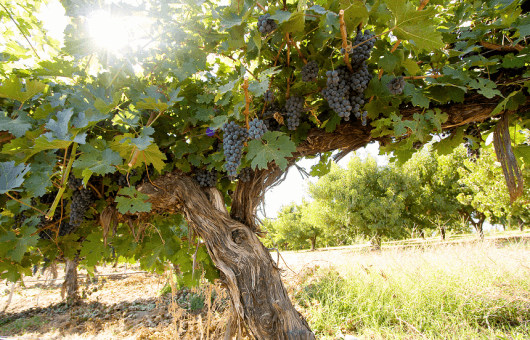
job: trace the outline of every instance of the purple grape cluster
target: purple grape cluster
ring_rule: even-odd
[[[68,185],[70,189],[75,190],[82,186],[82,180],[81,178],[77,178],[72,174],[70,174],[68,180]]]
[[[302,67],[301,75],[302,73],[302,80],[305,82],[309,82],[316,81],[318,76],[319,68],[316,62],[315,61],[311,61]]]
[[[267,90],[264,95],[264,100],[267,102],[273,102],[274,100],[274,95],[272,91],[271,90]]]
[[[216,170],[208,171],[204,169],[199,169],[196,173],[195,178],[196,182],[202,187],[215,187],[217,183],[217,172]]]
[[[263,121],[268,131],[279,131],[280,129],[280,125],[274,117],[274,114],[279,111],[279,106],[275,103],[274,103],[270,106],[266,108],[268,109],[264,112],[263,117]]]
[[[268,14],[260,15],[258,18],[258,30],[263,34],[261,35],[265,35],[273,31],[277,28],[277,26],[276,22],[272,19],[270,19],[270,14],[266,13]]]
[[[341,117],[348,121],[352,113],[359,118],[361,108],[364,104],[364,91],[368,85],[372,77],[368,70],[367,66],[363,63],[360,67],[356,68],[352,74],[345,66],[339,66],[335,71],[326,71],[327,79],[327,87],[320,92],[328,102],[329,106]]]
[[[252,168],[248,167],[244,168],[243,168],[238,176],[238,179],[242,182],[246,182],[250,181],[252,173],[253,173]]]
[[[224,133],[224,139],[223,143],[224,155],[226,160],[225,167],[230,177],[235,177],[237,174],[237,169],[241,163],[241,159],[244,146],[244,142],[248,139],[248,130],[245,128],[238,125],[234,122],[230,122],[223,125],[222,130]]]
[[[388,90],[389,88],[390,93],[394,95],[398,95],[401,94],[404,89],[406,83],[402,76],[401,77],[393,78],[387,85]]]
[[[80,225],[84,218],[85,213],[95,200],[95,198],[91,190],[83,188],[82,189],[74,190],[70,207],[70,224],[76,227]]]
[[[292,96],[287,100],[284,108],[287,119],[287,126],[289,130],[296,130],[300,123],[300,119],[301,115],[304,105],[304,98],[297,96]]]
[[[263,121],[256,118],[253,119],[253,120],[249,122],[249,130],[248,128],[249,135],[249,139],[261,139],[262,136],[268,131],[266,125]]]
[[[353,42],[353,46],[363,43],[362,45],[358,46],[350,51],[351,57],[351,63],[354,68],[361,66],[365,61],[369,59],[371,51],[375,43],[376,38],[372,40],[373,36],[369,30],[365,30],[363,35],[360,30],[359,30],[354,41]]]

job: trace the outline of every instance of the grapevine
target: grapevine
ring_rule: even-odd
[[[402,76],[401,77],[393,78],[387,85],[388,88],[391,94],[396,95],[401,94],[404,88],[406,83]]]
[[[223,146],[226,162],[224,166],[230,177],[235,177],[237,174],[237,169],[241,163],[241,159],[245,141],[247,140],[248,136],[248,130],[245,128],[240,126],[236,123],[232,121],[223,125],[222,129],[224,133],[224,141]]]
[[[249,131],[248,129],[249,135],[249,139],[261,139],[261,138],[267,131],[267,127],[265,123],[261,120],[254,118],[249,124]]]

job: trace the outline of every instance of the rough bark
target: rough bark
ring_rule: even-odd
[[[190,178],[175,172],[158,178],[153,185],[149,183],[140,186],[137,190],[150,196],[153,211],[182,212],[191,228],[204,240],[211,258],[222,273],[221,278],[228,289],[236,316],[244,321],[256,339],[302,340],[315,338],[307,323],[295,309],[290,300],[281,279],[280,272],[267,249],[263,246],[251,228],[230,217],[225,207],[224,199],[218,190],[214,188],[204,191]],[[249,204],[253,203],[252,196],[247,195]]]
[[[446,236],[446,232],[445,227],[440,227],[441,238],[443,242],[444,240],[445,242]]]
[[[78,289],[77,269],[78,261],[77,256],[74,260],[68,259],[66,260],[65,273],[65,280],[63,284],[63,292],[66,292],[66,298],[69,303],[75,303],[79,300]]]
[[[311,251],[315,251],[316,247],[316,237],[313,237],[310,239],[311,243]]]

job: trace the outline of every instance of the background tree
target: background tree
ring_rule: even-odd
[[[190,254],[182,253],[175,237],[167,248],[163,237],[146,237],[179,224],[172,221],[182,215],[191,229],[186,241],[205,246],[231,296],[235,324],[244,322],[256,339],[314,339],[314,335],[289,300],[276,265],[255,234],[262,234],[256,214],[266,190],[283,179],[284,172],[300,158],[340,150],[337,159],[372,141],[380,141],[383,150],[404,161],[414,153],[413,143],[427,143],[444,130],[449,135],[433,145],[434,150],[450,150],[466,141],[473,152],[482,144],[481,132],[469,125],[484,121],[484,132],[496,128],[495,146],[503,157],[502,165],[518,170],[511,151],[528,160],[528,146],[519,140],[512,148],[508,125],[528,128],[528,16],[521,8],[521,1],[490,1],[478,2],[383,0],[353,1],[325,0],[315,3],[302,1],[233,1],[226,7],[210,1],[134,4],[71,0],[61,2],[70,20],[63,43],[48,40],[33,12],[33,0],[0,5],[4,52],[0,66],[0,203],[0,276],[14,281],[31,272],[31,266],[41,260],[31,251],[38,247],[49,257],[74,259],[78,252],[87,265],[107,257],[109,242],[125,253],[141,252],[136,257],[159,268],[158,256],[190,258]],[[110,23],[119,28],[134,17],[145,19],[127,32],[127,39],[116,37],[105,45],[89,34],[89,21],[99,17],[98,25]],[[394,185],[395,192],[381,193],[379,199],[402,210],[405,184]],[[370,231],[387,230],[372,217],[382,208],[374,206],[354,216],[372,219]],[[508,177],[511,198],[520,194],[521,183]],[[113,219],[118,223],[117,234],[107,234]],[[105,39],[123,29],[105,29]],[[22,219],[20,205],[31,206]]]
[[[523,219],[528,209],[528,189],[525,189],[524,194],[518,198],[515,202],[511,203],[503,173],[500,163],[498,162],[494,152],[491,148],[485,150],[476,162],[466,161],[458,170],[461,177],[459,181],[467,190],[458,195],[458,200],[475,208],[478,213],[479,218],[479,222],[486,219],[493,224],[500,223],[505,226],[511,221],[516,221],[520,218]],[[477,224],[477,231],[481,237],[483,237],[482,224]],[[528,179],[526,168],[524,173]]]

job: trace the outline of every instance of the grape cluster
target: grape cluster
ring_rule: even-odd
[[[217,172],[216,170],[208,171],[204,169],[199,169],[196,174],[195,177],[196,182],[202,187],[215,187],[217,182]]]
[[[70,174],[68,180],[68,185],[70,189],[75,190],[82,186],[82,180],[81,178],[77,178],[72,174]]]
[[[412,148],[416,149],[417,150],[421,149],[423,147],[423,143],[419,141],[415,141],[417,142],[413,142]]]
[[[303,66],[301,72],[302,76],[302,80],[305,82],[309,82],[316,81],[318,76],[319,68],[316,62],[314,61],[310,61],[310,62]]]
[[[14,220],[15,222],[12,228],[13,229],[17,229],[21,227],[24,223],[27,217],[25,213],[25,211],[22,212],[14,216]]]
[[[352,112],[356,117],[360,118],[360,110],[364,103],[364,91],[368,85],[372,77],[368,70],[367,66],[363,63],[360,67],[356,68],[351,74],[345,66],[339,66],[335,71],[326,71],[327,79],[327,87],[320,92],[328,102],[329,106],[341,117],[348,121]]]
[[[258,28],[262,35],[265,35],[273,31],[277,28],[277,26],[276,22],[272,19],[270,19],[270,14],[266,13],[268,14],[260,15],[258,18]]]
[[[241,162],[242,153],[244,144],[248,137],[248,130],[245,128],[238,125],[234,122],[230,122],[223,125],[222,130],[224,133],[224,140],[223,144],[224,154],[226,160],[225,167],[230,177],[235,177],[237,174],[237,169]]]
[[[56,192],[52,192],[45,194],[39,198],[40,202],[44,204],[50,204],[54,202],[56,195],[57,197],[57,192],[55,191]]]
[[[116,181],[119,187],[127,187],[130,185],[128,184],[134,185],[135,182],[136,184],[136,181],[132,181],[132,177],[137,175],[137,171],[138,170],[134,169],[127,174],[117,173],[117,177]]]
[[[76,227],[80,225],[83,220],[84,216],[90,205],[96,200],[91,190],[83,188],[79,190],[74,190],[71,203],[70,210],[70,224]]]
[[[274,114],[279,111],[278,104],[274,103],[269,107],[268,106],[267,111],[264,112],[263,117],[263,121],[268,131],[279,131],[280,129],[280,125],[274,117]]]
[[[404,88],[406,83],[402,76],[401,77],[393,78],[387,85],[388,88],[391,94],[396,95],[397,95],[401,94]]]
[[[215,114],[220,114],[221,113],[221,109],[217,107],[216,106],[213,110]]]
[[[253,120],[249,122],[249,127],[248,131],[249,135],[249,139],[261,139],[261,138],[267,131],[267,127],[265,123],[261,120],[254,118]]]
[[[264,100],[267,102],[273,102],[274,100],[274,96],[272,91],[271,90],[267,90],[264,95]]]
[[[243,168],[238,176],[238,177],[241,182],[246,182],[250,181],[252,173],[252,168],[248,167],[244,168]]]
[[[58,236],[64,236],[69,234],[73,232],[78,226],[73,224],[62,221],[59,226],[58,231]],[[44,216],[40,217],[40,221],[36,229],[40,229],[44,227],[49,224],[59,221],[61,217],[61,209],[57,208],[51,221],[47,221]],[[39,231],[39,239],[51,239],[55,238],[56,231],[51,228]]]
[[[466,140],[464,145],[466,146],[467,150],[467,155],[470,161],[474,162],[478,161],[477,160],[480,156],[480,147],[479,149],[480,144],[477,145],[473,139],[465,137]],[[465,134],[466,135],[473,137],[479,141],[479,144],[482,139],[481,136],[481,132],[479,128],[478,128],[476,124],[472,124],[466,129]],[[473,148],[476,144],[478,148]]]
[[[370,57],[370,53],[375,43],[376,38],[372,40],[373,36],[369,30],[365,30],[363,35],[360,30],[359,30],[354,41],[353,42],[353,46],[363,43],[362,45],[358,46],[350,51],[351,57],[351,63],[353,68],[359,67]]]
[[[293,96],[288,99],[287,100],[284,108],[287,119],[287,126],[289,130],[296,130],[296,129],[300,123],[300,119],[304,104],[304,98],[297,96]]]
[[[368,113],[367,111],[363,111],[362,116],[362,126],[366,126],[367,124],[367,117]]]

